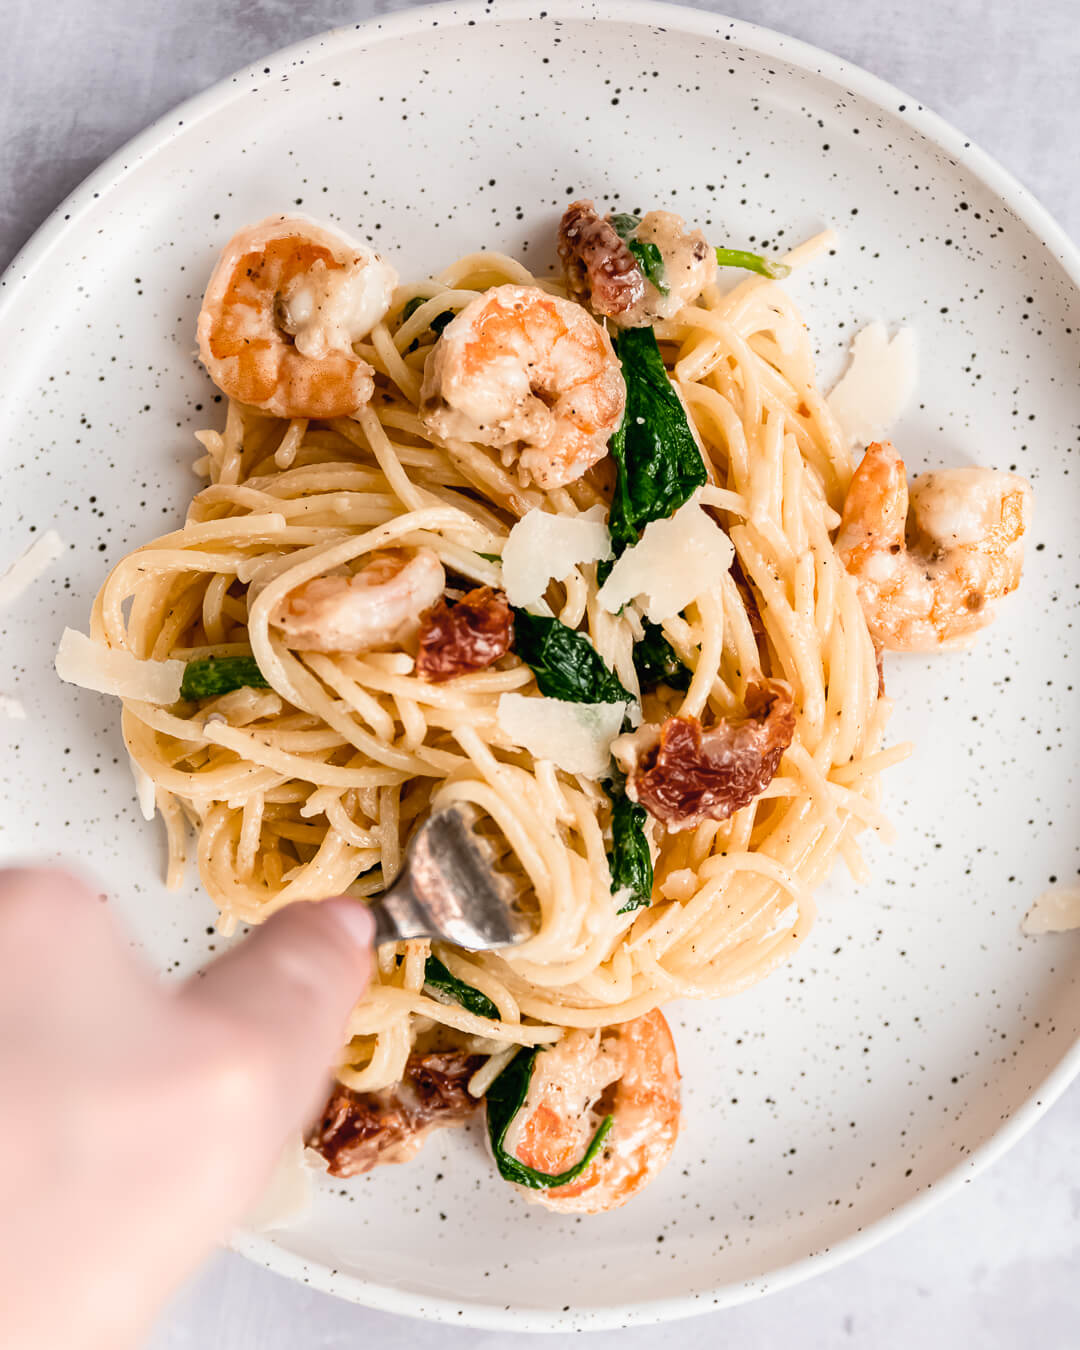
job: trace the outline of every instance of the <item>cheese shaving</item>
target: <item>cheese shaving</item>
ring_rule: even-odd
[[[1021,923],[1021,931],[1026,935],[1032,936],[1053,932],[1062,932],[1080,928],[1080,886],[1051,888],[1040,895],[1025,915]]]
[[[603,507],[594,507],[577,517],[562,516],[536,509],[531,510],[512,527],[504,546],[502,556],[503,587],[510,603],[519,607],[528,607],[539,602],[551,580],[562,581],[577,564],[605,560],[613,555]]]
[[[22,595],[67,548],[56,530],[50,529],[30,544],[25,550],[0,576],[0,610],[15,603]]]
[[[641,597],[646,616],[652,623],[660,623],[678,614],[721,573],[729,569],[734,557],[734,549],[728,536],[702,509],[695,494],[669,518],[652,522],[647,525],[638,543],[624,552],[615,564],[597,597],[602,607],[615,614],[628,601]]]
[[[166,706],[179,700],[185,662],[174,660],[161,662],[140,660],[130,653],[119,649],[111,649],[75,630],[65,628],[55,658],[56,672],[62,680],[98,692]]]
[[[600,778],[609,771],[611,742],[619,734],[625,710],[624,703],[583,704],[542,697],[530,697],[514,693],[505,693],[500,697],[497,713],[498,726],[513,744],[527,750],[537,758],[551,761],[566,772]]]
[[[915,389],[918,370],[916,341],[913,329],[901,328],[890,341],[884,322],[874,321],[859,332],[852,341],[850,366],[828,396],[827,403],[848,444],[868,444],[885,436],[903,411]]]

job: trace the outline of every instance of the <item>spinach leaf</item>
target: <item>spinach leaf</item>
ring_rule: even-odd
[[[532,668],[539,689],[545,696],[578,703],[615,703],[632,701],[632,696],[604,662],[586,636],[551,617],[534,615],[515,607],[514,651]]]
[[[216,658],[212,656],[208,658],[190,661],[185,668],[181,686],[181,697],[190,701],[215,697],[243,687],[268,688],[269,684],[262,674],[253,657],[244,656]]]
[[[501,563],[502,559],[501,555],[479,551],[476,551],[478,556],[492,563]]]
[[[772,279],[782,279],[790,274],[791,269],[788,265],[751,252],[717,246],[715,251],[718,264],[722,266],[732,266],[751,271]]]
[[[434,317],[429,324],[430,329],[438,336],[445,328],[456,316],[456,312],[451,309],[447,309]]]
[[[669,517],[706,481],[706,469],[682,405],[665,368],[652,328],[623,329],[614,341],[622,366],[627,394],[623,421],[609,445],[617,467],[617,479],[608,526],[617,550],[637,541],[640,531],[652,520]]]
[[[664,683],[675,689],[684,691],[689,688],[693,673],[680,659],[674,649],[665,637],[661,627],[643,618],[644,637],[633,648],[633,661],[642,692],[650,692],[657,684]]]
[[[486,1096],[486,1113],[490,1141],[499,1173],[506,1180],[534,1189],[547,1189],[567,1184],[580,1176],[599,1151],[613,1124],[614,1117],[609,1115],[601,1122],[579,1162],[560,1174],[552,1175],[530,1168],[504,1150],[503,1142],[511,1123],[525,1101],[538,1050],[523,1048],[506,1066],[488,1089]]]
[[[628,244],[629,249],[637,261],[640,269],[647,280],[664,296],[670,292],[665,279],[665,264],[660,250],[654,242],[635,239],[631,239]]]
[[[497,1020],[500,1016],[496,1005],[484,994],[455,977],[437,957],[430,955],[426,961],[424,974],[425,984],[451,998],[468,1011],[480,1017]]]
[[[435,316],[427,327],[438,337],[443,330],[455,317],[455,310],[447,309]],[[403,309],[401,319],[402,324],[407,321],[425,301],[429,297],[421,297],[417,296],[408,301]],[[405,350],[405,354],[409,354],[420,346],[420,340],[418,336]]]
[[[662,255],[657,245],[653,241],[639,240],[631,237],[642,222],[642,218],[632,213],[614,213],[607,218],[635,258],[641,271],[646,278],[663,296],[669,293],[665,278],[665,267]]]
[[[602,785],[612,804],[611,824],[614,847],[607,853],[613,895],[624,889],[630,893],[616,912],[623,914],[651,904],[653,880],[653,867],[648,843],[643,829],[647,814],[645,808],[631,801],[625,791],[625,777],[617,771]]]
[[[635,213],[614,213],[608,216],[609,221],[621,239],[627,241],[642,222],[642,218]]]

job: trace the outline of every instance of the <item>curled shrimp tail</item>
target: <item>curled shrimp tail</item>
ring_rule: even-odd
[[[300,216],[275,216],[238,232],[225,248],[208,283],[197,325],[200,358],[216,385],[231,398],[283,418],[328,418],[350,415],[371,399],[374,387],[372,366],[354,354],[352,344],[368,333],[387,311],[397,278],[396,272],[372,251],[337,230]]]

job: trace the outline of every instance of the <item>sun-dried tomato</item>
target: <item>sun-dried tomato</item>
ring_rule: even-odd
[[[723,820],[752,801],[770,782],[794,734],[795,716],[791,689],[785,682],[770,680],[747,687],[745,719],[723,719],[706,731],[696,717],[674,716],[658,727],[645,727],[623,740],[620,755],[628,770],[628,793],[673,832],[695,827],[706,819]]]
[[[610,222],[599,215],[591,201],[579,200],[568,205],[560,223],[558,238],[558,252],[564,268],[571,297],[588,305],[597,314],[612,316],[626,312],[645,295],[645,278],[632,252]]]
[[[380,1092],[358,1093],[338,1084],[327,1101],[321,1118],[308,1135],[307,1144],[326,1158],[331,1175],[347,1177],[363,1173],[382,1163],[405,1161],[414,1155],[431,1129],[462,1123],[480,1104],[467,1093],[467,1080],[483,1062],[481,1057],[457,1051],[410,1056],[401,1082]]]
[[[509,650],[513,636],[513,614],[504,594],[489,587],[480,587],[470,591],[456,603],[450,604],[444,596],[422,618],[416,667],[418,675],[431,682],[441,682],[462,674],[487,668]]]

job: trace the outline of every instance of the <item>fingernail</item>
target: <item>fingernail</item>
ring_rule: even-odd
[[[373,917],[368,907],[361,901],[345,897],[340,897],[322,902],[322,908],[330,913],[347,934],[350,941],[365,952],[370,952],[373,944],[375,926]]]

